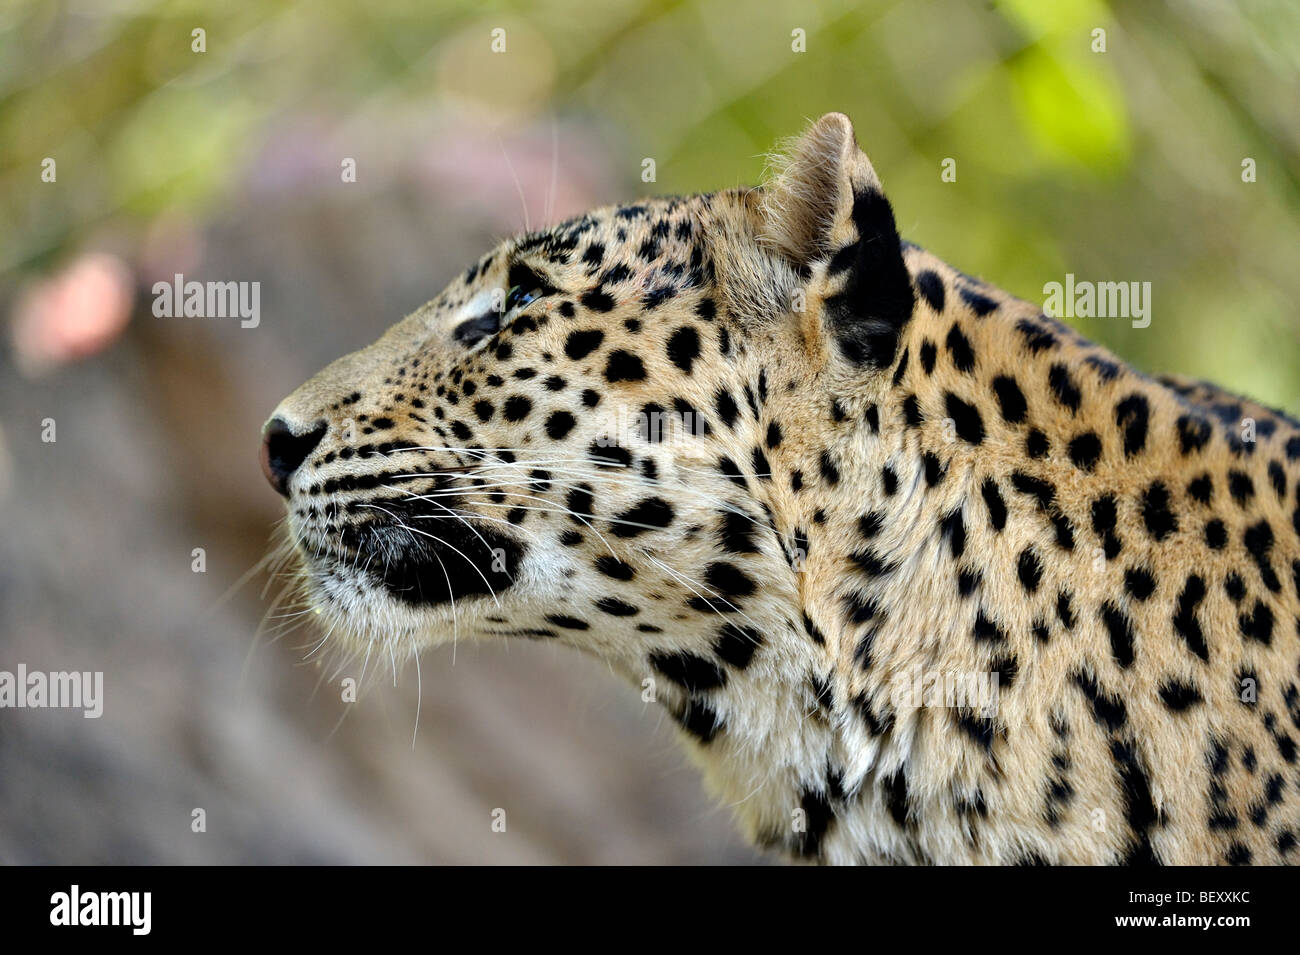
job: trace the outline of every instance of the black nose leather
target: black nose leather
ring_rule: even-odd
[[[288,484],[291,477],[324,436],[328,427],[323,421],[310,432],[295,434],[287,423],[279,417],[274,417],[264,427],[261,453],[261,463],[264,474],[273,488],[284,497],[289,497]]]

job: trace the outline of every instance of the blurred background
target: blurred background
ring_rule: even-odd
[[[698,192],[757,182],[773,143],[829,109],[848,112],[893,201],[903,236],[1031,301],[1070,271],[1080,280],[1152,282],[1152,324],[1136,330],[1124,319],[1075,319],[1072,324],[1147,370],[1207,377],[1300,414],[1300,88],[1300,6],[1292,0],[771,2],[748,0],[326,3],[9,0],[0,12],[0,670],[104,670],[105,714],[96,721],[62,710],[0,710],[0,861],[8,863],[290,863],[294,862],[633,863],[757,862],[707,796],[659,711],[593,661],[542,645],[445,648],[422,659],[418,736],[413,669],[347,703],[309,653],[320,637],[307,627],[277,636],[264,575],[236,585],[265,553],[282,506],[257,467],[258,430],[277,401],[330,359],[368,343],[505,235],[644,193]],[[150,287],[178,272],[193,280],[260,282],[261,321],[154,317]],[[206,810],[207,832],[191,832],[193,809]],[[507,832],[490,829],[495,808],[507,810]],[[655,159],[656,182],[642,182],[643,159]]]

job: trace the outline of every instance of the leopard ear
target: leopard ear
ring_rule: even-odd
[[[874,169],[857,144],[851,122],[843,113],[828,113],[812,124],[790,147],[784,159],[776,161],[776,173],[764,188],[761,202],[762,240],[807,276],[824,270],[823,319],[844,357],[855,364],[881,368],[893,363],[900,331],[912,314],[916,297],[904,262],[893,214]]]

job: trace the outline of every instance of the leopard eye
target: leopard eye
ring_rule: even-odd
[[[541,289],[536,289],[529,291],[525,291],[523,286],[517,285],[510,289],[505,302],[505,308],[507,312],[526,306],[541,296]]]

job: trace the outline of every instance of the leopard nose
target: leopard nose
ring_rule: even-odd
[[[260,456],[262,469],[271,486],[281,495],[289,497],[288,483],[291,477],[324,436],[327,430],[327,424],[320,421],[312,431],[297,433],[283,418],[273,416],[263,429],[263,439]]]

